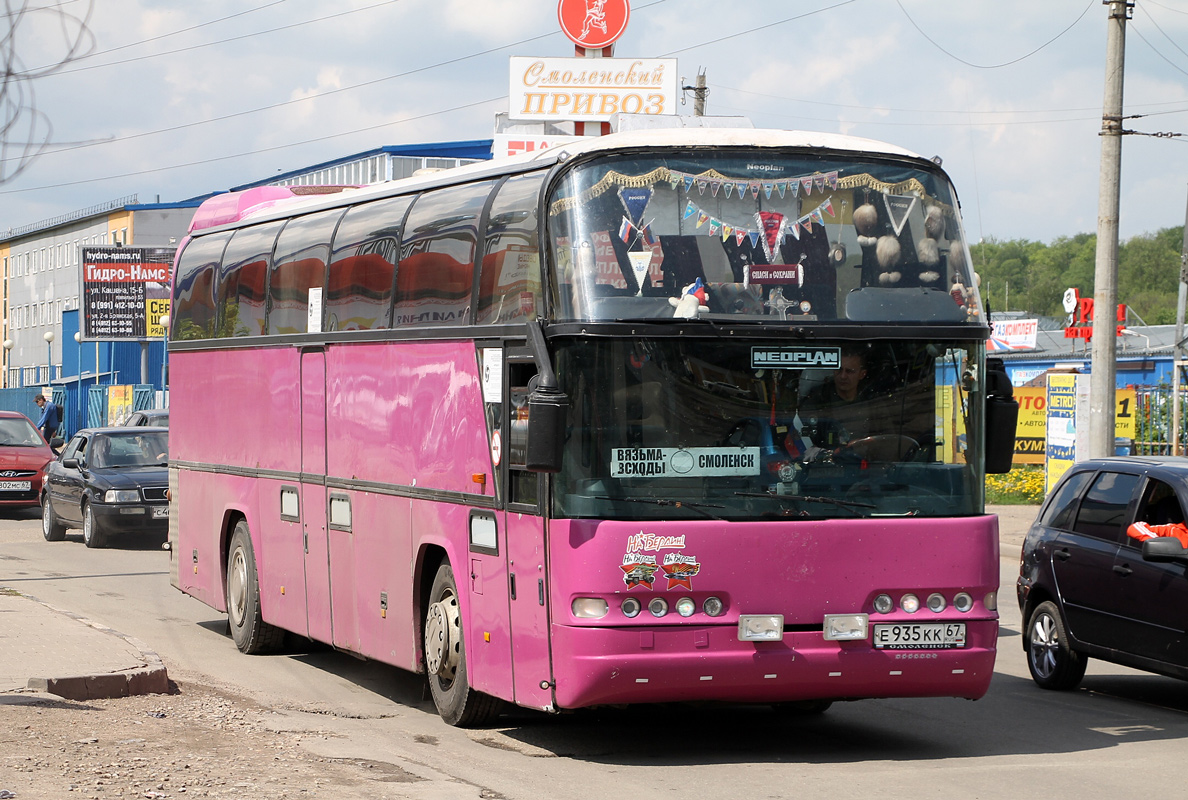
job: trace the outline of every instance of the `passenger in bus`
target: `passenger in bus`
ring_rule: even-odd
[[[861,349],[851,348],[842,351],[839,367],[830,380],[812,390],[802,399],[799,409],[799,415],[803,423],[809,428],[807,432],[817,447],[835,448],[855,439],[868,435],[869,425],[868,410],[862,402],[868,372],[865,353]]]

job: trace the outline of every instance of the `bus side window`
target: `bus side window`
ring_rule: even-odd
[[[326,331],[388,328],[391,303],[399,252],[400,229],[412,199],[409,195],[379,201],[351,208],[341,222],[335,234],[325,301]]]
[[[401,248],[401,261],[398,265],[393,320],[393,326],[436,324],[469,324],[474,275],[474,260],[479,232],[479,218],[495,182],[487,182],[454,186],[424,192],[415,201],[404,226]]]
[[[509,478],[507,497],[509,503],[537,505],[539,493],[538,488],[539,482],[538,473],[526,471],[527,440],[529,413],[528,397],[531,392],[531,384],[537,373],[535,363],[509,361],[507,366],[509,387],[509,435],[508,440]]]
[[[476,323],[481,324],[496,324],[526,318],[537,318],[541,313],[541,260],[539,250],[537,210],[540,188],[546,173],[534,173],[509,179],[500,189],[492,205],[486,232],[486,246],[480,270]]]
[[[338,221],[344,213],[342,209],[333,209],[290,220],[278,238],[270,277],[267,328],[269,334],[288,334],[308,332],[308,309],[311,289],[321,290],[324,285],[330,242]],[[320,318],[316,329],[321,330]]]
[[[214,338],[216,310],[214,293],[217,270],[226,244],[231,237],[229,233],[213,235],[190,241],[179,259],[172,303],[172,338],[182,340]]]
[[[283,222],[275,222],[237,230],[225,252],[219,275],[217,293],[220,337],[254,336],[263,335],[266,306],[266,285],[268,266],[271,261],[273,247]]]

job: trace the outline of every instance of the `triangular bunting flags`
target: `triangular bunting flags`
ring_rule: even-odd
[[[826,172],[825,181],[827,186],[832,190],[837,189],[838,171],[832,171],[827,173]]]
[[[823,208],[830,217],[834,217],[835,215],[832,205],[832,198],[827,198],[820,208]]]
[[[716,198],[720,187],[721,183],[717,181],[710,181],[711,196]]]
[[[699,194],[703,195],[707,186],[708,181],[704,180],[698,180],[697,185],[699,192]]]
[[[735,237],[736,245],[741,247],[743,242],[747,237],[748,232],[744,229],[735,229],[734,233]]]
[[[784,198],[787,184],[784,182],[780,182],[774,185],[778,191],[780,198]]]
[[[725,183],[724,185],[725,195],[728,200],[733,194],[734,184],[732,183]]]
[[[684,212],[683,219],[687,219],[694,215],[697,210],[695,206],[691,201],[687,201],[687,205]]]
[[[800,182],[803,187],[805,191],[806,196],[811,195],[813,181],[811,176],[802,178]]]
[[[825,186],[825,177],[822,173],[817,175],[815,175],[813,179],[815,188],[819,191],[823,191]]]
[[[706,222],[710,219],[709,215],[703,211],[699,211],[697,217],[697,223],[696,227],[700,228]]]
[[[684,180],[685,190],[687,194],[691,190],[694,180],[691,176],[684,176]]]
[[[773,188],[773,184],[768,182],[762,184],[766,199],[770,199],[771,197]]]
[[[750,184],[750,188],[751,194],[753,198],[757,199],[761,188],[759,184],[755,183]]]
[[[760,235],[758,231],[749,231],[748,229],[747,233],[752,249],[758,245],[760,239]]]

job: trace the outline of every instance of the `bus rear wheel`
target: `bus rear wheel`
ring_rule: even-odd
[[[237,522],[233,532],[228,554],[225,586],[227,608],[232,638],[240,651],[246,654],[257,654],[271,652],[279,648],[283,641],[284,630],[262,621],[258,578],[248,524],[242,519]]]
[[[502,701],[469,688],[467,674],[466,655],[456,582],[450,564],[444,563],[438,569],[432,585],[424,623],[424,650],[425,666],[431,694],[439,714],[447,724],[459,727],[478,727],[489,724],[499,715],[502,705]]]

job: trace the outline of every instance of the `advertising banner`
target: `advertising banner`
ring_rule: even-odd
[[[511,57],[510,62],[509,119],[519,121],[609,121],[616,113],[659,115],[675,115],[678,96],[677,59],[553,58]]]
[[[1014,389],[1014,397],[1020,406],[1016,431],[1016,441],[1013,464],[1044,464],[1047,450],[1047,430],[1048,422],[1047,399],[1048,390],[1043,387],[1018,387]],[[1136,437],[1135,389],[1117,389],[1116,394],[1115,435],[1119,438],[1132,439]]]
[[[170,274],[175,252],[172,248],[120,247],[85,246],[81,248],[82,272],[81,302],[82,312],[82,339],[87,340],[141,340],[165,335],[159,320],[162,314],[168,313],[170,293]]]
[[[1046,432],[1045,493],[1050,492],[1062,475],[1072,466],[1076,458],[1076,413],[1077,399],[1076,395],[1078,374],[1052,374],[1047,377],[1046,398],[1047,421]]]
[[[999,321],[992,323],[992,333],[988,345],[988,351],[995,352],[1035,349],[1037,345],[1038,319],[1016,320]]]

